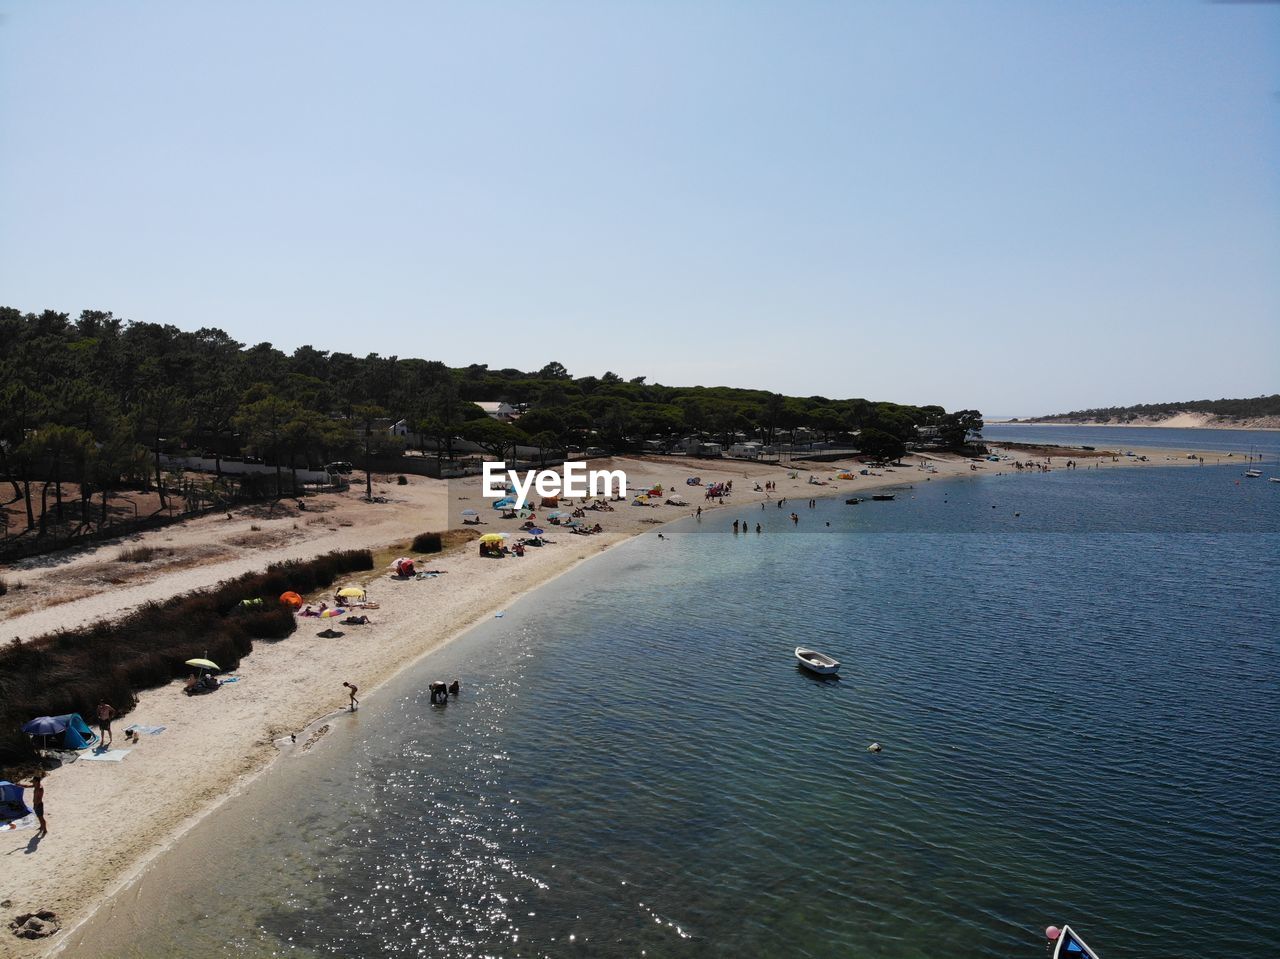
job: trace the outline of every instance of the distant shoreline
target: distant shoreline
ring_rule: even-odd
[[[1181,429],[1198,430],[1223,430],[1280,432],[1280,421],[1273,425],[1260,425],[1220,422],[1185,423],[1171,417],[1166,420],[1118,423],[1092,420],[1042,420],[1028,419],[1006,420],[988,420],[987,426],[1041,426],[1064,427],[1103,427]]]

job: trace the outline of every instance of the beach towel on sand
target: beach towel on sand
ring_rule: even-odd
[[[86,761],[113,762],[120,762],[132,751],[128,749],[112,749],[102,752],[93,752],[87,755],[82,755],[81,760]]]
[[[139,734],[154,735],[158,735],[168,728],[165,726],[132,725],[126,728],[126,732],[133,731]]]
[[[38,823],[34,814],[28,814],[28,815],[16,820],[4,822],[0,822],[0,831],[14,830],[33,827]]]

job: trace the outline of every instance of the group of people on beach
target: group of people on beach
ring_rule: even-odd
[[[39,826],[37,838],[48,835],[48,828],[44,802],[45,798],[44,773],[38,771],[32,775],[30,782],[15,782],[13,785],[32,790],[32,811],[36,816]],[[112,730],[112,721],[120,714],[104,697],[96,707],[96,715],[100,733],[100,746],[104,748],[109,747],[113,741]]]

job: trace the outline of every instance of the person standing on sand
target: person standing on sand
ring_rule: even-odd
[[[347,682],[341,684],[349,690],[350,707],[350,711],[354,712],[358,705],[358,701],[356,694],[358,691],[358,687],[351,683]]]
[[[44,800],[43,773],[37,773],[33,775],[31,783],[14,783],[23,788],[29,788],[33,789],[32,804],[33,811],[39,822],[40,827],[37,837],[47,835],[48,831],[45,817]]]
[[[96,711],[101,733],[102,745],[108,746],[112,743],[111,722],[118,713],[104,698],[98,705]]]

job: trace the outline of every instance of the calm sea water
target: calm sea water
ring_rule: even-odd
[[[1261,455],[1273,465],[1280,457],[1280,430],[1232,430],[1054,425],[1046,426],[990,423],[983,430],[983,437],[991,442],[1008,441],[1013,442],[1048,443],[1076,446],[1091,445],[1101,449],[1116,449],[1153,448],[1231,452],[1238,456],[1252,454]]]
[[[308,759],[288,759],[202,824],[166,861],[84,934],[71,956],[274,956],[1043,957],[1043,926],[1068,920],[1105,956],[1273,957],[1280,886],[1274,829],[1280,813],[1280,623],[1280,485],[1241,479],[1239,468],[1192,467],[918,482],[890,503],[821,502],[794,527],[776,507],[730,510],[630,542],[550,584],[424,662],[342,722]],[[804,642],[843,660],[842,680],[824,683],[796,669],[791,649]],[[464,694],[444,710],[427,704],[427,681],[459,676]],[[762,534],[732,535],[732,518],[765,525]]]

